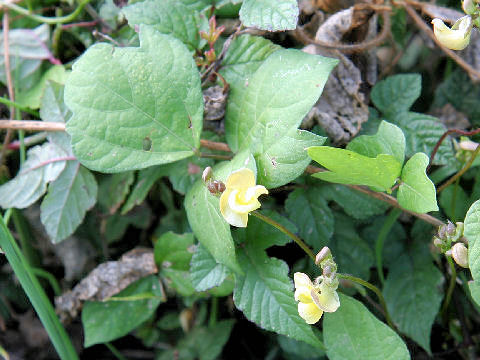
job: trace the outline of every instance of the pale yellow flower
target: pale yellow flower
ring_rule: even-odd
[[[299,272],[294,273],[295,293],[295,300],[299,301],[298,306],[299,315],[309,324],[313,324],[319,321],[324,312],[335,312],[340,305],[339,298],[337,292],[326,284],[323,280],[319,285],[314,284],[306,274]]]
[[[432,25],[433,23],[435,37],[446,47],[453,50],[462,50],[468,45],[470,41],[470,37],[472,29],[472,20],[470,16],[464,16],[455,22],[452,28],[447,27],[442,20],[437,18],[432,20]]]
[[[263,194],[268,194],[268,190],[263,186],[257,185],[253,171],[247,168],[242,168],[230,174],[226,182],[226,188],[220,198],[220,211],[227,222],[232,225],[238,227],[246,227],[247,225],[249,212],[257,210],[261,205],[257,198]]]

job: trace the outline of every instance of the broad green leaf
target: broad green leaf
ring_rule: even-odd
[[[192,50],[199,48],[201,40],[199,30],[202,20],[205,24],[206,20],[206,16],[200,17],[197,12],[184,5],[181,1],[175,0],[164,0],[162,1],[150,0],[134,3],[123,8],[122,11],[131,27],[142,24],[150,25],[161,33],[172,35],[180,40]]]
[[[294,30],[296,27],[298,19],[299,11],[298,5],[296,0],[244,0],[240,12],[240,19],[245,27],[254,27],[259,29],[271,31],[288,30]]]
[[[308,155],[314,160],[326,168],[331,171],[322,172],[312,175],[325,181],[347,184],[365,185],[385,191],[389,191],[400,175],[402,164],[391,155],[381,154],[374,158],[367,157],[356,153],[352,151],[325,146],[307,148]]]
[[[451,221],[455,223],[457,221],[463,221],[464,218],[471,204],[471,201],[461,186],[457,185],[451,185],[444,189],[441,193],[439,199],[439,203],[442,209],[446,214]]]
[[[196,291],[204,291],[210,289],[219,285],[223,282],[230,272],[226,266],[218,263],[203,245],[199,244],[195,252],[192,257],[190,265],[190,277],[194,286]]]
[[[118,48],[102,43],[90,47],[74,65],[65,87],[65,102],[74,114],[67,124],[67,131],[72,137],[73,148],[78,159],[86,166],[92,169],[104,172],[119,172],[172,162],[191,156],[199,145],[199,137],[202,129],[203,101],[198,70],[187,48],[177,39],[160,33],[149,26],[140,25],[140,48]]]
[[[423,152],[427,154],[431,154],[436,144],[440,138],[447,129],[437,118],[424,114],[412,112],[402,112],[388,118],[397,125],[404,131],[406,139],[406,156],[410,157],[419,152]],[[447,137],[440,146],[434,160],[434,165],[446,165],[454,156],[450,138]]]
[[[374,158],[378,155],[383,154],[393,155],[397,159],[399,163],[403,164],[405,156],[405,137],[401,129],[394,125],[385,121],[381,121],[378,131],[375,135],[364,135],[356,137],[348,144],[347,149],[368,157]]]
[[[304,150],[307,146],[323,144],[325,138],[297,129],[304,117],[319,98],[330,72],[338,60],[307,54],[298,50],[285,49],[276,51],[268,57],[249,80],[247,84],[243,84],[243,90],[239,87],[231,94],[226,113],[226,133],[227,141],[234,152],[240,149],[249,149],[256,158],[260,183],[268,187],[278,187],[298,177],[310,162]]]
[[[16,91],[22,90],[25,85],[23,81],[26,78],[39,68],[43,60],[49,59],[55,62],[54,58],[47,45],[49,41],[50,33],[48,24],[43,24],[34,29],[10,29],[8,33],[8,43],[10,63],[10,69],[12,76],[18,80],[18,85],[21,88]],[[6,85],[4,42],[3,30],[0,34],[0,81]]]
[[[247,81],[270,55],[281,48],[281,47],[262,37],[258,36],[243,35],[233,40],[222,62],[222,67],[220,71],[221,75],[226,79],[231,86],[231,91],[235,91],[237,86],[244,88],[244,82]]]
[[[399,74],[388,77],[384,80],[378,82],[371,91],[371,100],[380,111],[389,118],[395,114],[401,112],[408,111],[421,93],[421,74]]]
[[[401,183],[398,190],[397,197],[400,205],[404,208],[411,211],[419,213],[424,213],[438,210],[435,187],[433,183],[426,174],[426,169],[430,159],[423,153],[418,153],[409,159],[402,170]]]
[[[45,144],[36,146],[30,149],[27,154],[27,159],[21,167],[15,178],[0,186],[0,207],[5,209],[13,207],[16,208],[25,208],[29,206],[39,199],[47,191],[47,184],[57,179],[66,166],[66,158],[67,154],[59,147],[52,143],[43,143]]]
[[[417,342],[430,354],[430,337],[432,325],[439,310],[443,296],[441,286],[444,279],[442,273],[433,265],[431,256],[425,244],[414,243],[418,244],[407,253],[403,253],[390,268],[383,292],[388,309],[394,323],[398,326],[399,330]]]
[[[304,342],[298,341],[286,336],[282,335],[278,335],[277,338],[278,343],[283,352],[288,356],[287,359],[299,359],[301,360],[306,359],[310,360],[319,359],[323,358],[326,355],[325,352],[317,347],[314,347]]]
[[[116,295],[118,297],[125,297],[134,296],[138,294],[152,294],[144,299],[129,301],[122,301],[86,302],[83,307],[82,315],[82,319],[85,335],[84,346],[87,347],[97,344],[111,341],[121,337],[129,333],[146,320],[153,314],[160,303],[166,300],[159,280],[157,276],[151,275],[135,282]]]
[[[464,225],[464,235],[468,241],[468,262],[471,273],[474,280],[477,281],[480,279],[480,200],[477,200],[469,209],[465,218]]]
[[[154,244],[154,251],[155,261],[160,270],[163,269],[188,270],[190,266],[190,262],[193,254],[194,239],[193,234],[189,233],[181,235],[169,232],[162,235]]]
[[[146,206],[139,206],[132,211],[125,215],[121,215],[117,212],[107,218],[105,229],[105,237],[108,243],[110,243],[122,239],[129,226],[131,225],[139,229],[147,229],[151,221],[152,216],[150,208]]]
[[[201,11],[206,9],[212,6],[213,2],[213,0],[178,0],[179,3],[181,3],[188,8],[192,10]],[[215,5],[217,5],[218,1],[215,1]]]
[[[468,285],[472,298],[478,307],[479,305],[480,307],[480,286],[478,282],[474,281],[470,281],[469,283],[468,281]]]
[[[136,206],[141,204],[156,181],[163,176],[168,175],[168,169],[164,166],[156,166],[141,170],[140,170],[138,174],[136,182],[125,203],[122,208],[121,213],[123,215],[127,213]]]
[[[246,317],[264,329],[288,336],[297,340],[306,342],[316,347],[321,347],[321,344],[309,325],[299,316],[296,303],[294,299],[294,291],[292,281],[289,277],[287,264],[281,260],[269,257],[261,250],[250,244],[238,252],[239,260],[245,275],[237,275],[234,293],[234,300],[236,307],[242,311]]]
[[[361,238],[358,231],[355,227],[350,218],[340,213],[335,213],[335,224],[334,235],[329,244],[331,250],[340,271],[344,273],[352,274],[366,280],[370,279],[370,268],[374,265],[375,261],[374,255],[372,250],[369,246],[366,241]]]
[[[373,216],[383,214],[387,209],[389,205],[384,202],[380,201],[358,191],[342,185],[330,184],[325,187],[322,187],[322,192],[325,199],[335,201],[338,205],[342,207],[346,214],[356,219],[363,220],[367,219]]]
[[[186,297],[191,296],[195,293],[195,289],[193,285],[188,271],[173,269],[175,268],[166,268],[161,270],[161,275],[167,279],[167,283],[181,296]]]
[[[93,207],[96,201],[98,188],[93,174],[88,170],[80,165],[79,161],[69,161],[64,170],[56,180],[50,184],[47,195],[42,202],[40,214],[41,220],[52,242],[57,243],[71,235],[82,222],[87,211]]]
[[[16,102],[22,106],[34,109],[38,109],[41,104],[41,99],[47,85],[47,82],[52,81],[60,84],[64,84],[67,76],[67,73],[63,65],[55,65],[46,71],[42,76],[39,82],[38,82],[31,88],[28,91],[20,93],[16,98]],[[45,121],[53,121],[55,120],[42,119]]]
[[[211,194],[200,178],[190,189],[185,198],[185,207],[189,223],[196,237],[203,246],[210,252],[217,262],[226,266],[231,270],[235,272],[242,272],[236,259],[233,239],[230,230],[230,226],[223,217],[219,208],[219,198]],[[256,173],[255,161],[252,156],[246,152],[242,152],[229,162],[223,162],[213,168],[213,174],[216,180],[226,181],[228,175],[234,171],[244,167],[249,167]]]
[[[334,225],[334,220],[333,215],[321,190],[313,187],[307,190],[301,189],[297,189],[289,194],[285,203],[285,209],[290,219],[298,226],[300,235],[313,249],[318,251],[328,244],[333,233]]]
[[[200,179],[202,175],[204,169],[209,166],[213,166],[215,163],[212,159],[204,158],[193,157],[191,158],[185,159],[169,165],[169,179],[172,185],[173,189],[177,192],[181,194],[186,194],[188,190],[192,187],[196,180]]]
[[[116,174],[102,176],[99,180],[99,185],[98,202],[105,212],[112,214],[116,212],[123,203],[130,190],[130,188],[134,180],[134,171],[129,171]]]
[[[330,360],[406,360],[411,358],[405,344],[397,334],[385,324],[377,319],[363,304],[356,300],[340,293],[340,306],[335,313],[324,313],[323,330],[324,342],[327,348],[327,355]]]

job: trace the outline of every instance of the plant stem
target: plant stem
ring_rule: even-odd
[[[442,307],[441,312],[442,315],[446,312],[450,302],[456,282],[456,271],[455,266],[451,257],[450,256],[446,256],[451,272],[451,276],[445,299],[445,300]]]
[[[55,122],[33,121],[11,120],[2,120],[0,123],[0,129],[13,129],[29,131],[65,131],[65,123]]]
[[[214,296],[211,299],[210,315],[209,320],[209,324],[208,322],[209,327],[214,327],[217,321],[218,305],[218,297]]]
[[[28,113],[38,118],[40,117],[38,112],[27,108],[22,106],[21,104],[15,102],[3,97],[0,97],[0,103],[5,105],[14,107],[20,110],[21,111]]]
[[[122,355],[120,351],[109,342],[108,341],[105,345],[112,353],[118,360],[127,360],[127,358]]]
[[[480,152],[480,146],[478,146],[472,154],[470,158],[463,168],[438,188],[437,189],[437,194],[444,190],[447,187],[453,183],[459,178],[470,168],[479,152]]]
[[[49,272],[39,268],[32,268],[33,273],[37,276],[43,278],[48,281],[54,292],[55,296],[60,296],[62,293],[60,286],[58,282],[54,276],[50,273]]]
[[[383,287],[385,280],[383,270],[383,263],[382,265],[384,243],[387,236],[391,230],[391,229],[400,215],[401,214],[401,210],[395,207],[389,214],[382,227],[380,231],[376,240],[375,247],[375,251],[378,275]]]
[[[30,266],[35,267],[39,267],[41,264],[39,256],[35,248],[32,245],[30,240],[34,238],[31,233],[29,225],[27,221],[24,217],[20,210],[16,209],[12,209],[12,217],[15,228],[18,234],[19,241],[24,255]]]
[[[34,274],[30,266],[7,227],[5,225],[1,216],[0,218],[0,247],[3,250],[8,261],[45,328],[59,356],[63,360],[77,360],[78,356],[64,328],[56,315],[52,305],[49,300]]]
[[[384,311],[384,314],[388,325],[395,331],[395,327],[391,319],[382,293],[381,292],[377,287],[370,283],[364,280],[354,276],[347,274],[337,273],[337,277],[341,278],[355,282],[369,289],[374,292],[377,296],[382,307]]]
[[[256,217],[269,224],[273,226],[294,240],[295,243],[300,246],[311,259],[315,262],[315,255],[311,249],[304,243],[302,239],[297,236],[287,229],[282,225],[270,218],[256,211],[251,212],[251,214]]]
[[[80,14],[83,9],[91,0],[83,0],[73,12],[67,15],[58,17],[47,17],[31,13],[29,10],[15,4],[15,3],[7,1],[0,1],[0,6],[10,9],[18,13],[38,22],[45,23],[50,25],[69,22],[73,20]]]

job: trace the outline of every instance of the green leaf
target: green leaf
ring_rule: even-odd
[[[469,209],[465,218],[464,225],[464,235],[468,241],[468,262],[472,277],[477,282],[480,278],[480,211],[480,200],[477,200]]]
[[[406,139],[406,156],[410,157],[419,152],[423,152],[427,154],[431,154],[437,142],[447,129],[437,118],[424,114],[412,112],[400,112],[389,118],[389,119],[404,131]],[[450,138],[446,138],[442,143],[439,148],[434,160],[434,165],[446,165],[454,156]]]
[[[380,111],[389,119],[395,115],[396,113],[408,111],[421,93],[421,74],[399,74],[388,77],[384,80],[378,82],[371,91],[371,100]]]
[[[403,360],[410,359],[409,352],[405,344],[397,334],[385,324],[377,319],[363,304],[356,300],[340,293],[340,306],[336,312],[324,314],[323,329],[324,341],[327,348],[327,355],[330,360]]]
[[[443,296],[440,289],[444,278],[440,271],[433,265],[431,256],[425,244],[417,243],[408,253],[403,253],[390,268],[383,292],[389,313],[401,332],[407,335],[418,343],[430,354],[430,337],[432,325],[439,310]]]
[[[66,162],[65,158],[67,154],[60,148],[52,143],[43,143],[45,144],[36,146],[30,149],[27,154],[27,159],[21,167],[15,178],[0,186],[0,207],[5,209],[13,207],[16,208],[25,208],[29,206],[39,199],[47,191],[47,184],[57,179],[66,166]]]
[[[93,207],[96,201],[98,187],[94,177],[90,171],[80,165],[79,161],[69,161],[64,170],[60,175],[49,187],[47,195],[42,202],[40,214],[41,220],[52,242],[57,243],[71,235],[82,222],[87,211]]]
[[[131,192],[122,208],[121,213],[123,215],[127,213],[136,206],[140,205],[143,201],[147,195],[151,188],[158,179],[168,174],[169,169],[164,166],[155,166],[143,170],[139,170],[136,182]]]
[[[401,184],[398,190],[397,198],[401,206],[408,210],[419,213],[424,213],[438,210],[435,187],[433,183],[426,174],[426,169],[430,159],[423,153],[417,153],[407,161],[402,171],[401,180]]]
[[[231,91],[234,92],[237,86],[243,88],[246,80],[252,76],[255,72],[270,55],[282,47],[262,37],[258,36],[252,36],[247,34],[238,37],[233,40],[222,62],[222,66],[220,73],[227,81],[231,86]]]
[[[296,0],[244,0],[240,12],[240,19],[245,27],[254,27],[259,29],[271,31],[288,30],[294,30],[296,27],[298,19],[299,11],[298,5]]]
[[[321,190],[317,188],[311,188],[307,190],[301,189],[297,189],[289,194],[285,203],[285,208],[290,220],[298,226],[300,235],[313,249],[319,250],[328,244],[333,233],[334,225],[334,221],[333,214],[329,208],[327,200],[325,199]]]
[[[122,297],[134,296],[138,294],[150,293],[155,296],[144,299],[131,301],[115,301],[93,302],[87,301],[84,305],[82,313],[82,319],[85,335],[84,347],[88,347],[97,344],[111,341],[121,337],[127,334],[149,318],[156,310],[159,304],[165,300],[161,285],[157,276],[151,275],[135,282],[116,295]]]
[[[323,144],[325,138],[297,129],[304,117],[319,98],[330,72],[338,60],[307,54],[298,50],[284,49],[273,52],[258,69],[248,82],[231,94],[226,113],[226,133],[227,141],[234,152],[240,149],[249,149],[256,158],[260,183],[268,187],[278,187],[298,177],[308,165],[309,159],[303,148],[313,145]]]
[[[189,270],[193,251],[194,239],[193,234],[189,233],[181,235],[169,232],[162,235],[159,239],[155,241],[154,250],[155,261],[160,270],[164,268],[179,270]]]
[[[192,50],[199,48],[201,40],[199,30],[202,24],[207,22],[205,17],[201,18],[197,12],[184,5],[181,1],[175,0],[165,0],[161,1],[151,0],[134,3],[123,8],[122,11],[131,27],[142,24],[153,26],[159,32],[172,35],[180,40]]]
[[[174,190],[184,195],[193,185],[197,180],[201,178],[203,170],[208,166],[212,166],[216,163],[212,159],[208,159],[202,158],[194,157],[179,161],[169,166],[169,179],[171,183]]]
[[[298,341],[283,335],[278,335],[277,338],[278,343],[283,352],[290,356],[286,359],[308,359],[310,360],[323,358],[325,356],[325,352],[321,350],[317,347],[314,347],[304,342]]]
[[[126,172],[115,174],[102,176],[99,181],[99,191],[98,202],[105,211],[111,214],[115,213],[123,203],[130,190],[130,188],[134,180],[134,174],[132,170],[128,172]]]
[[[231,270],[235,272],[241,272],[235,256],[235,249],[233,239],[230,230],[230,226],[225,220],[220,212],[219,205],[219,198],[211,194],[200,178],[190,189],[185,198],[185,207],[189,223],[196,237],[202,245],[204,245],[218,263],[225,265]],[[243,167],[249,167],[256,173],[255,162],[252,156],[246,152],[242,152],[229,162],[223,162],[213,168],[213,173],[216,180],[225,181],[230,173]]]
[[[45,23],[33,29],[10,29],[8,33],[8,42],[10,66],[10,70],[12,75],[20,87],[17,91],[21,91],[27,82],[23,81],[40,67],[42,60],[49,59],[55,61],[47,45],[50,37],[49,32],[49,26]],[[7,83],[6,79],[4,46],[4,36],[3,31],[0,34],[0,80],[3,84]]]
[[[356,137],[348,144],[347,149],[368,157],[373,158],[381,154],[386,154],[394,156],[400,164],[403,164],[405,156],[405,137],[401,129],[394,125],[385,121],[381,121],[378,131],[375,135],[364,135]]]
[[[190,265],[190,277],[194,286],[196,291],[204,291],[220,285],[230,273],[227,267],[224,265],[217,263],[213,257],[203,245],[199,244],[195,252],[192,257]]]
[[[330,242],[329,246],[335,257],[340,272],[351,274],[366,280],[370,279],[370,268],[374,265],[375,261],[374,255],[372,250],[366,242],[359,235],[359,233],[353,224],[350,218],[340,213],[335,213],[335,226],[334,235]]]
[[[250,245],[239,251],[239,260],[245,275],[237,275],[234,293],[234,300],[236,307],[242,311],[246,317],[264,329],[288,336],[297,340],[306,342],[316,347],[321,347],[321,343],[313,332],[311,327],[299,316],[294,298],[294,292],[292,281],[288,275],[288,267],[286,263],[276,258],[269,258],[262,250]]]
[[[160,33],[149,26],[140,25],[140,48],[115,48],[110,45],[102,43],[90,47],[74,65],[65,87],[65,102],[73,113],[72,119],[67,123],[67,131],[72,137],[73,148],[78,159],[86,166],[92,169],[104,172],[118,172],[171,162],[191,156],[199,145],[199,137],[202,129],[203,101],[198,70],[187,48],[177,39]]]
[[[469,281],[468,284],[469,289],[472,297],[477,306],[480,306],[480,285],[478,282],[474,281]]]
[[[335,201],[338,205],[342,207],[346,214],[356,219],[365,220],[373,216],[385,213],[389,205],[372,197],[350,188],[342,185],[329,184],[321,189],[325,199]]]
[[[325,181],[347,184],[365,185],[385,191],[389,191],[400,175],[402,164],[391,155],[381,154],[374,158],[367,157],[348,150],[324,146],[318,147],[311,147],[307,149],[308,155],[314,160],[326,168],[331,171],[322,172],[312,175]]]

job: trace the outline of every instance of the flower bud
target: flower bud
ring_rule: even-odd
[[[210,193],[214,195],[216,195],[220,194],[224,192],[226,188],[224,183],[223,182],[218,180],[216,180],[208,182],[207,187]]]
[[[456,231],[456,227],[455,226],[452,222],[448,221],[448,223],[446,227],[446,232],[447,236],[454,236]]]
[[[433,242],[433,243],[436,247],[441,248],[444,244],[444,242],[440,239],[438,237],[434,237]]]
[[[468,268],[468,250],[463,243],[459,242],[458,241],[451,249],[451,255],[455,262],[460,266],[466,268]]]
[[[205,168],[202,174],[202,179],[205,184],[206,184],[212,179],[213,173],[213,169],[209,166]]]
[[[446,239],[446,225],[441,225],[438,229],[438,238],[444,240],[442,239]]]
[[[477,10],[477,8],[474,0],[462,0],[462,8],[465,13],[469,15],[473,15]]]
[[[329,257],[331,257],[331,252],[329,248],[325,246],[325,248],[324,246],[316,256],[315,263],[315,264],[319,265],[322,261]]]
[[[475,151],[479,144],[470,140],[463,140],[465,141],[460,141],[459,146],[461,150],[470,151]]]

